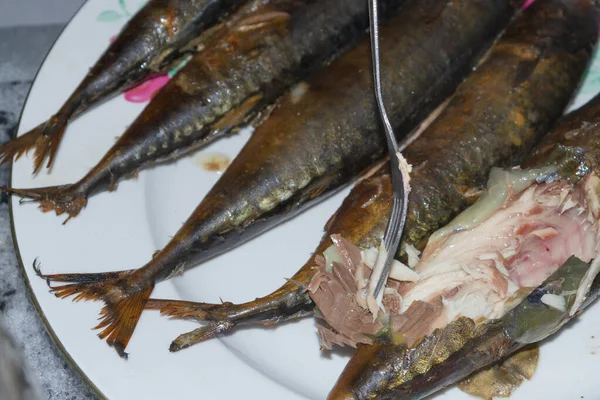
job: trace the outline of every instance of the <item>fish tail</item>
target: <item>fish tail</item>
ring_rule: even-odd
[[[78,215],[87,203],[87,196],[76,184],[71,185],[63,185],[37,188],[21,189],[5,187],[0,187],[1,191],[21,197],[21,202],[25,202],[30,201],[39,203],[39,208],[44,212],[55,211],[58,216],[65,213],[69,216],[65,222]]]
[[[239,325],[258,325],[270,327],[275,326],[278,322],[308,315],[312,312],[312,303],[304,288],[289,282],[278,290],[268,295],[249,302],[237,304],[229,302],[223,302],[219,304],[201,303],[177,300],[164,300],[150,299],[146,305],[146,309],[159,310],[161,315],[181,319],[190,319],[208,323],[209,324],[178,337],[171,346],[171,351],[177,351],[198,343],[211,339],[229,332]]]
[[[190,332],[178,336],[171,344],[168,351],[176,352],[191,346],[222,335],[230,331],[236,324],[229,322],[222,322],[207,325],[196,329]]]
[[[48,160],[45,168],[51,168],[55,159],[57,150],[65,131],[69,119],[61,114],[57,114],[48,121],[37,126],[37,127],[1,146],[0,147],[0,164],[6,163],[12,160],[16,160],[33,149],[34,153],[34,169],[33,173],[36,174],[40,171],[46,159]]]
[[[13,160],[18,160],[20,157],[29,152],[30,149],[34,148],[37,140],[43,133],[45,127],[45,123],[42,123],[28,132],[0,146],[0,164],[4,164]]]
[[[126,271],[99,273],[57,274],[42,274],[38,264],[34,261],[34,268],[37,275],[46,280],[51,291],[59,298],[67,298],[73,296],[73,301],[85,300],[90,301],[101,301],[105,304],[100,313],[100,323],[92,329],[102,329],[98,336],[102,340],[106,340],[107,344],[115,349],[120,356],[124,358],[129,357],[125,351],[154,286],[154,282],[132,290],[124,290],[125,284],[133,271]],[[63,282],[63,285],[51,286],[51,282]]]

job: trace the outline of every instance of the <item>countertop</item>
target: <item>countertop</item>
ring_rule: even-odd
[[[46,399],[74,400],[85,399],[95,399],[89,388],[69,366],[46,331],[32,303],[16,258],[11,233],[6,194],[0,194],[0,320],[7,328],[22,352],[33,377],[38,380]],[[39,10],[33,11],[37,16],[28,19],[21,25],[7,26],[6,21],[14,22],[18,19],[3,18],[0,22],[0,143],[4,143],[15,135],[19,116],[35,74],[46,54],[61,31],[69,16],[75,11],[82,0],[59,1],[66,9],[48,16],[51,24],[40,24],[44,17],[39,15]],[[0,185],[6,185],[9,178],[9,165],[0,167]],[[33,3],[40,4],[49,0],[28,0],[24,2],[22,13],[30,12]],[[12,0],[0,0],[1,9],[5,10],[3,2]],[[8,11],[16,14],[15,8],[8,7]],[[32,26],[31,19],[37,23]]]

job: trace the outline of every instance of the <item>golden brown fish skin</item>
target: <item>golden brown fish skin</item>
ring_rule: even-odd
[[[173,51],[216,23],[229,11],[247,0],[151,0],[134,15],[88,73],[57,113],[48,120],[29,132],[0,147],[0,162],[3,163],[19,157],[30,149],[35,149],[35,172],[39,171],[47,158],[48,169],[52,164],[58,147],[68,123],[73,119],[90,108],[136,85],[156,72],[162,72],[168,65],[161,65],[158,70],[153,70],[149,67],[165,46],[170,44]]]
[[[413,166],[407,224],[402,242],[422,248],[430,234],[450,221],[473,200],[464,194],[469,187],[483,187],[493,166],[511,166],[520,163],[536,141],[547,132],[564,111],[590,58],[595,40],[595,30],[586,19],[576,29],[571,26],[580,20],[564,20],[556,10],[556,1],[547,6],[535,8],[513,25],[493,48],[484,63],[461,85],[439,117],[402,153]],[[306,314],[314,305],[309,301],[305,288],[314,276],[315,256],[320,255],[331,244],[330,235],[339,234],[360,248],[378,247],[383,236],[391,206],[391,184],[388,166],[356,185],[326,227],[324,237],[312,257],[284,286],[269,295],[247,303],[215,305],[168,302],[151,302],[148,307],[162,310],[165,315],[179,316],[184,313],[208,321],[234,323],[228,327],[258,320],[267,323]],[[547,25],[555,29],[548,32]]]
[[[597,95],[582,107],[566,116],[557,127],[538,144],[523,166],[525,168],[546,163],[556,155],[567,151],[585,158],[585,167],[581,167],[577,160],[573,160],[571,169],[576,168],[575,175],[579,176],[586,175],[591,169],[600,176],[600,142],[597,131],[600,124],[600,95]]]
[[[362,0],[251,0],[224,23],[214,29],[203,44],[205,48],[193,57],[166,86],[162,88],[120,138],[88,174],[74,184],[57,187],[18,190],[14,189],[8,191],[41,202],[43,211],[55,210],[57,214],[66,213],[71,217],[76,216],[86,204],[88,196],[104,190],[114,190],[119,181],[130,176],[147,165],[173,158],[202,146],[252,121],[290,86],[318,69],[352,45],[363,36],[368,25],[368,5]],[[382,4],[390,12],[406,0],[385,0]]]
[[[454,360],[457,365],[466,370],[470,361],[486,365],[511,351],[512,342],[500,325],[490,325],[485,333],[486,345],[479,348],[472,346],[475,324],[469,319],[464,317],[452,323],[445,330],[438,330],[411,349],[389,342],[377,342],[372,345],[360,345],[328,396],[328,400],[352,400],[417,399],[422,397],[418,394],[392,392],[389,387],[398,387],[414,378],[417,382],[427,372],[440,366],[448,368],[451,364],[448,360]],[[462,352],[468,345],[470,353]],[[462,353],[462,358],[456,358],[457,353]],[[433,345],[437,341],[437,347]],[[435,352],[430,351],[435,348]]]
[[[366,400],[400,398],[386,391],[389,386],[400,386],[403,382],[427,372],[434,365],[441,364],[452,354],[462,349],[472,339],[475,326],[472,320],[462,317],[450,324],[446,329],[437,330],[412,348],[408,348],[390,342],[380,341],[370,345],[360,344],[327,399],[344,400]],[[501,350],[506,347],[504,342],[499,341],[498,345]],[[401,378],[394,380],[396,376]]]

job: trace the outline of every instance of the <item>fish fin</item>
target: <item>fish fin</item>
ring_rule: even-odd
[[[190,332],[178,336],[171,344],[168,351],[175,352],[182,350],[195,344],[200,343],[218,336],[220,336],[230,331],[236,324],[229,322],[220,322],[222,323],[212,324],[198,328]]]
[[[289,13],[274,10],[269,12],[263,10],[251,14],[239,21],[229,32],[228,43],[246,54],[250,54],[255,50],[267,45],[274,36],[284,36],[289,30],[289,26],[291,18]]]
[[[52,117],[47,123],[42,135],[36,140],[36,144],[34,148],[34,174],[37,174],[41,169],[46,159],[47,159],[46,168],[50,169],[54,162],[58,148],[66,130],[68,119],[57,115]]]
[[[517,351],[501,362],[494,364],[476,372],[460,382],[457,385],[461,391],[482,399],[493,399],[503,397],[508,397],[526,381],[531,380],[538,366],[539,354],[539,344],[532,346],[528,346]]]
[[[104,273],[52,274],[45,275],[40,272],[39,265],[34,262],[34,267],[36,274],[47,282],[51,292],[61,299],[73,296],[73,301],[85,300],[94,301],[102,300],[105,304],[100,313],[100,323],[92,329],[102,329],[98,335],[99,339],[106,339],[107,344],[115,349],[121,357],[127,358],[126,348],[152,291],[154,287],[153,281],[149,286],[129,291],[122,289],[123,285],[133,271],[108,272]],[[51,286],[51,282],[65,282],[65,285]]]
[[[0,164],[4,164],[13,160],[17,160],[35,146],[37,138],[43,133],[45,127],[45,123],[42,123],[35,128],[24,134],[15,138],[8,142],[0,146]]]
[[[177,338],[171,346],[171,351],[177,351],[196,343],[202,342],[232,331],[236,326],[249,325],[260,325],[266,327],[272,327],[282,321],[303,317],[311,313],[313,307],[289,296],[299,294],[297,283],[287,282],[283,287],[267,296],[244,303],[236,304],[229,302],[224,302],[217,304],[188,302],[190,301],[149,299],[146,305],[146,309],[157,310],[164,316],[176,318],[198,320],[209,324]],[[307,295],[306,301],[312,303]]]
[[[48,160],[45,168],[51,168],[55,159],[57,150],[65,131],[68,122],[67,118],[57,114],[51,118],[46,122],[39,125],[37,127],[1,146],[0,147],[0,164],[4,164],[14,158],[16,160],[33,149],[34,151],[34,168],[33,173],[36,174],[40,171],[46,159]]]
[[[213,131],[218,132],[230,132],[237,127],[243,126],[247,124],[256,116],[258,107],[262,99],[262,95],[254,95],[245,100],[242,104],[232,109],[215,122],[212,127]]]
[[[277,106],[277,103],[274,103],[265,107],[261,110],[257,112],[255,116],[250,119],[249,124],[251,126],[255,128],[261,125],[269,118],[273,111]]]
[[[159,310],[161,315],[170,317],[186,319],[197,319],[203,321],[207,320],[210,311],[214,309],[218,309],[225,306],[231,306],[233,303],[214,304],[175,300],[171,300],[149,299],[145,307],[148,310]]]
[[[69,216],[65,222],[78,215],[87,203],[87,198],[79,189],[76,185],[61,185],[39,188],[21,189],[5,187],[0,186],[0,190],[13,195],[21,196],[21,202],[27,202],[27,200],[39,203],[39,208],[44,212],[55,211],[58,216],[65,213]]]

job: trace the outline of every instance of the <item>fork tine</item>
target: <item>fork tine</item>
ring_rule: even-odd
[[[409,189],[408,182],[408,169],[402,163],[407,166],[406,162],[398,150],[398,145],[383,102],[380,68],[378,17],[378,0],[367,0],[369,5],[369,11],[371,31],[371,44],[373,67],[374,89],[380,116],[384,126],[392,168],[393,205],[392,212],[369,282],[366,300],[370,310],[376,318],[382,299],[383,289],[388,278],[391,265],[402,235],[406,219]]]

